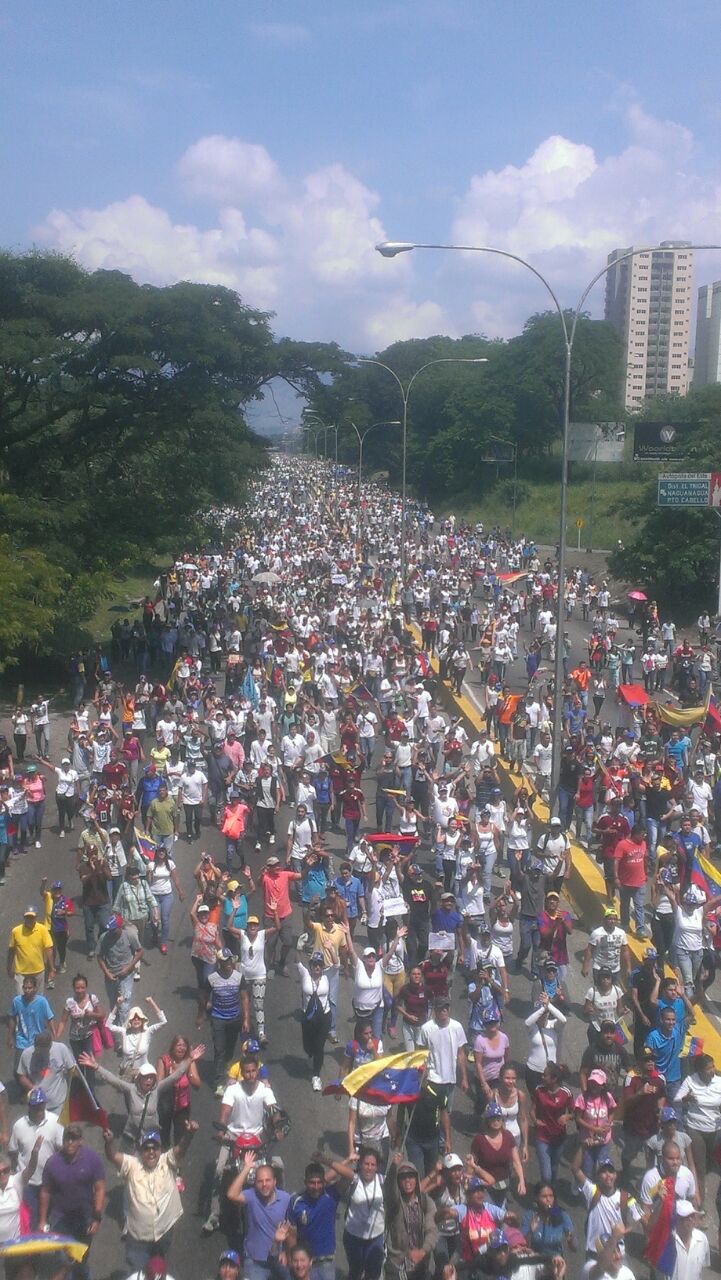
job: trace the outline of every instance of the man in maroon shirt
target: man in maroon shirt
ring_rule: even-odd
[[[630,908],[632,903],[637,937],[646,939],[649,935],[645,927],[645,895],[648,876],[648,853],[644,827],[640,824],[636,824],[628,837],[619,840],[615,846],[611,866],[614,873],[614,893],[617,888],[620,894],[620,917],[622,927],[628,931],[630,920]]]
[[[666,1091],[666,1080],[656,1067],[653,1049],[644,1046],[633,1070],[628,1074],[624,1083],[623,1098],[622,1130],[617,1140],[622,1153],[622,1173],[627,1185],[630,1166],[636,1155],[643,1153],[647,1140],[658,1131],[660,1108],[665,1103]]]
[[[562,1082],[561,1071],[557,1064],[549,1063],[544,1070],[542,1082],[536,1087],[531,1100],[531,1120],[535,1127],[535,1143],[542,1180],[553,1183],[566,1139],[566,1128],[573,1115],[573,1094]]]
[[[631,829],[627,820],[621,812],[621,797],[613,797],[608,803],[608,811],[593,823],[593,831],[601,837],[601,848],[598,857],[602,865],[609,904],[614,901],[616,880],[614,859],[617,843],[630,835]]]

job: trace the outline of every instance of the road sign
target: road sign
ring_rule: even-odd
[[[658,495],[657,502],[659,506],[690,507],[721,507],[721,472],[712,473],[679,473],[658,476]]]
[[[583,529],[585,522],[586,521],[582,518],[578,518],[576,521],[576,526],[578,530]]]

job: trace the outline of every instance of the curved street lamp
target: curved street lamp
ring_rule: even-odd
[[[366,437],[371,431],[380,426],[401,426],[401,420],[382,420],[369,425],[362,433],[352,419],[347,419],[350,426],[352,426],[358,439],[359,447],[358,474],[358,501],[360,534],[362,540],[363,522],[362,493],[361,494],[362,478],[363,450],[364,441]]]
[[[570,384],[571,362],[578,321],[587,298],[596,283],[614,267],[639,255],[661,251],[670,253],[721,249],[718,244],[686,245],[677,247],[651,246],[634,249],[620,255],[596,273],[580,295],[569,325],[564,311],[552,286],[540,271],[525,259],[508,251],[489,246],[417,243],[404,241],[387,241],[376,245],[377,252],[388,259],[416,249],[484,253],[508,259],[521,265],[537,278],[550,296],[560,319],[565,357],[562,440],[562,460],[558,571],[556,652],[554,669],[553,742],[551,788],[551,806],[557,798],[562,748],[563,631],[565,584],[567,498],[568,482],[568,446],[570,407]]]
[[[474,358],[453,357],[437,358],[427,362],[416,371],[405,385],[395,371],[382,361],[376,359],[358,357],[358,364],[373,364],[382,368],[392,376],[400,391],[403,405],[402,432],[402,463],[400,555],[401,559],[400,573],[402,586],[405,582],[406,562],[405,542],[406,526],[406,499],[407,493],[406,478],[407,456],[407,431],[408,403],[411,391],[417,377],[429,367],[442,363],[459,363],[474,364],[487,363],[488,359],[484,357]],[[404,249],[398,248],[392,253],[383,256],[395,256],[395,252],[400,252]],[[422,247],[410,245],[406,248]],[[377,246],[380,252],[382,246]]]

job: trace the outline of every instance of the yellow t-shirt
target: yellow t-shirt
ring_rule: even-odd
[[[15,971],[19,974],[36,974],[42,972],[45,967],[45,951],[52,948],[52,939],[49,931],[45,924],[36,923],[29,929],[23,924],[17,926],[11,931],[9,947],[14,953],[15,963]]]
[[[341,948],[345,946],[345,934],[339,925],[333,925],[331,930],[327,931],[320,923],[312,922],[311,927],[314,943],[314,949],[322,953],[326,967],[339,963],[339,953]]]

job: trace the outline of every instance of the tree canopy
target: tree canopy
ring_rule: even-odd
[[[485,481],[484,461],[501,440],[516,445],[521,464],[547,454],[559,439],[562,422],[564,352],[559,318],[554,312],[531,316],[520,335],[505,342],[472,334],[455,340],[441,336],[394,343],[376,357],[391,368],[405,385],[424,364],[437,361],[419,374],[408,401],[408,480],[421,494],[434,500]],[[373,364],[347,365],[312,397],[312,407],[328,422],[340,422],[339,456],[351,461],[357,454],[355,434],[342,423],[351,418],[358,425],[402,418],[402,398],[397,384],[386,371]],[[582,316],[577,329],[572,368],[572,413],[576,416],[620,416],[618,401],[622,356],[620,339],[611,325]],[[370,468],[385,468],[396,483],[401,471],[401,433],[395,428],[380,428],[369,435],[364,455]],[[473,365],[453,362],[483,359],[488,363]]]
[[[344,356],[337,347],[273,339],[269,314],[248,308],[232,289],[183,282],[169,287],[139,285],[121,271],[86,272],[68,257],[37,253],[0,255],[0,569],[5,616],[0,627],[0,670],[23,644],[36,649],[52,649],[58,627],[87,619],[116,569],[193,535],[201,512],[214,504],[239,504],[250,472],[265,464],[265,445],[247,426],[242,410],[277,376],[308,396],[319,391],[322,374],[339,370]]]
[[[639,583],[668,607],[694,608],[703,606],[716,613],[721,521],[716,511],[711,509],[661,507],[657,506],[657,478],[655,471],[640,484],[637,497],[624,511],[633,524],[632,534],[611,558],[611,571],[626,580]],[[644,408],[643,419],[685,425],[684,464],[664,466],[663,471],[715,471],[720,469],[719,446],[721,439],[721,385],[709,385],[683,397],[665,396],[649,401]]]

